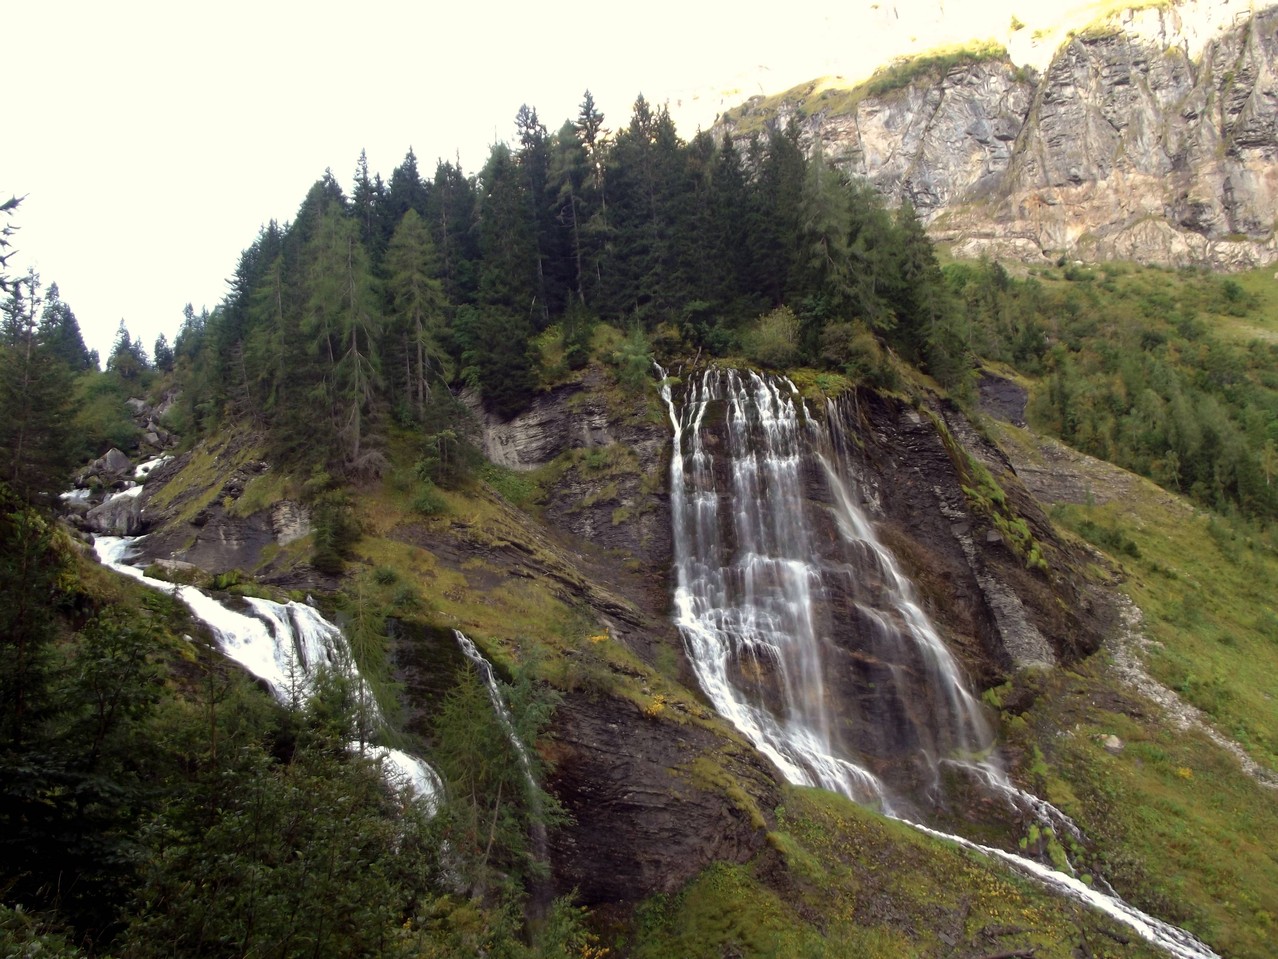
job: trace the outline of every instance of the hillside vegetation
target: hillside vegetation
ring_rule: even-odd
[[[570,539],[551,514],[602,509],[610,529],[636,523],[661,500],[666,464],[618,441],[561,452],[531,472],[486,463],[477,436],[565,386],[631,430],[664,429],[652,360],[719,361],[790,372],[809,394],[878,389],[926,411],[943,394],[977,418],[978,376],[993,369],[1027,389],[1029,427],[1145,477],[1075,465],[1091,494],[1053,506],[1054,523],[1098,549],[1091,573],[1143,609],[1145,644],[1126,632],[1067,669],[1026,672],[985,692],[1015,774],[1079,821],[1090,838],[1084,861],[1133,903],[1187,927],[1229,955],[1264,957],[1273,934],[1278,878],[1263,839],[1278,828],[1272,790],[1193,726],[1180,730],[1115,663],[1126,642],[1153,676],[1262,767],[1278,765],[1278,715],[1267,679],[1278,669],[1274,525],[1278,502],[1278,347],[1268,278],[1062,264],[1017,277],[995,262],[941,262],[909,207],[894,211],[799,146],[794,128],[717,146],[707,135],[682,142],[665,112],[638,100],[629,123],[610,136],[588,94],[578,117],[551,134],[528,107],[476,176],[443,162],[425,179],[411,152],[385,182],[359,161],[350,197],[328,172],[307,193],[292,224],[269,224],[243,253],[227,300],[146,351],[123,328],[103,372],[84,349],[72,311],[34,276],[9,282],[0,354],[4,483],[0,592],[0,944],[17,955],[402,956],[1155,955],[1119,927],[975,856],[824,793],[781,786],[695,690],[677,647],[644,612],[644,595],[667,596],[665,574],[638,553]],[[337,678],[301,709],[285,710],[225,662],[174,598],[106,574],[51,515],[52,497],[86,458],[140,442],[127,398],[174,399],[163,419],[185,457],[150,500],[177,534],[214,514],[246,519],[287,498],[306,508],[309,533],[211,581],[225,595],[310,588],[345,629],[390,721],[389,739],[430,756],[449,781],[449,802],[434,816],[384,784],[373,761],[347,748],[358,704]],[[452,629],[469,632],[494,664],[541,783],[554,782],[568,721],[625,728],[613,749],[667,743],[680,795],[711,796],[755,843],[667,891],[583,912],[570,896],[551,901],[532,835],[564,820],[555,796],[531,791],[479,678],[454,652]],[[1017,465],[1052,464],[1034,435],[986,422]],[[1061,843],[1039,833],[1024,836],[1026,852],[1054,860]],[[268,467],[229,493],[225,477],[260,461]],[[1026,548],[1025,574],[1051,582],[1043,557]],[[588,492],[567,507],[556,497],[571,482]],[[1107,497],[1103,478],[1122,475],[1124,495]],[[1003,503],[993,478],[973,495]]]

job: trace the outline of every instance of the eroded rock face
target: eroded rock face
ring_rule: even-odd
[[[588,373],[583,382],[566,384],[535,398],[528,408],[506,422],[485,412],[475,396],[466,397],[468,405],[480,424],[480,443],[487,457],[496,464],[521,471],[531,470],[548,463],[559,455],[571,449],[605,447],[615,442],[606,405],[599,391],[599,373]]]
[[[1207,34],[1178,6],[1127,12],[1069,38],[1039,75],[1006,59],[963,64],[881,95],[866,96],[849,115],[817,112],[802,121],[804,139],[849,172],[869,180],[891,203],[912,202],[936,238],[953,243],[956,254],[1037,260],[1067,256],[1093,260],[1130,259],[1174,265],[1194,264],[1234,270],[1278,260],[1274,226],[1278,210],[1278,9],[1251,15],[1222,6],[1210,14]],[[784,124],[799,106],[792,102],[779,107],[775,121]]]
[[[634,704],[606,696],[569,695],[556,712],[554,736],[548,749],[555,768],[548,785],[574,819],[573,824],[551,834],[551,849],[557,893],[567,893],[576,888],[584,904],[632,902],[653,893],[673,892],[714,861],[745,862],[762,847],[766,838],[758,814],[769,816],[780,799],[774,772],[749,747],[700,727],[645,717]],[[706,780],[706,768],[726,768],[745,799],[731,800],[722,784]]]
[[[880,525],[885,540],[899,557],[947,641],[980,685],[995,684],[1006,671],[1024,666],[1071,662],[1097,649],[1113,615],[1082,572],[1087,557],[1059,539],[1037,501],[1027,492],[1001,450],[982,437],[955,406],[939,402],[932,412],[943,423],[955,447],[988,470],[1006,494],[1008,513],[1020,516],[1043,553],[1048,570],[1031,570],[995,527],[992,517],[973,508],[962,487],[973,481],[959,473],[954,449],[947,445],[933,418],[893,399],[862,391],[855,398],[859,455],[852,460],[867,509]]]

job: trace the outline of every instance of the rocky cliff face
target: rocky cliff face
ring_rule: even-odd
[[[398,558],[397,575],[418,585],[437,614],[393,625],[390,649],[396,677],[406,691],[409,730],[431,739],[430,707],[451,672],[444,661],[456,655],[452,626],[489,641],[558,649],[560,706],[539,747],[552,769],[548,784],[572,819],[549,836],[554,888],[592,904],[629,902],[676,889],[713,861],[746,862],[766,846],[766,830],[779,798],[780,773],[712,710],[698,687],[671,615],[670,425],[650,397],[621,396],[603,370],[544,394],[532,410],[506,423],[477,419],[474,437],[492,457],[536,474],[541,494],[531,511],[520,510],[480,487],[470,491],[484,506],[432,520],[410,515],[365,533],[380,538],[371,555]],[[843,397],[833,413],[853,454],[848,461],[878,527],[976,688],[994,684],[1021,667],[1071,661],[1097,646],[1105,620],[1073,558],[1002,458],[957,412],[939,402],[920,408],[865,390]],[[251,484],[269,482],[273,471],[242,438],[199,448],[164,463],[146,485],[147,555],[181,578],[194,582],[237,568],[264,582],[323,591],[341,587],[338,579],[321,577],[285,546],[308,530],[306,511],[286,500],[265,501],[252,513],[241,505]],[[884,774],[909,765],[917,742],[882,737],[878,718],[859,715],[876,683],[876,664],[858,643],[850,594],[833,590],[827,604],[838,638],[830,691]],[[1010,509],[1024,518],[1048,561],[1048,570],[1032,570],[963,491],[968,460],[980,461],[1005,489]],[[496,626],[488,609],[511,584],[527,584],[547,609],[570,609],[604,639],[567,643],[549,621]],[[832,565],[842,563],[827,486],[812,462],[805,473],[805,494],[827,521],[813,536]],[[958,817],[976,816],[977,804],[951,810]],[[900,710],[925,709],[925,704],[900,702]],[[358,575],[362,564],[353,556],[348,573]]]
[[[1274,228],[1278,202],[1278,8],[1255,13],[1223,0],[1214,4],[1183,4],[1129,11],[1069,36],[1040,72],[1004,57],[935,68],[888,92],[852,98],[853,109],[823,108],[812,87],[797,89],[776,104],[755,101],[729,114],[720,127],[728,132],[798,116],[809,147],[819,140],[826,156],[851,173],[866,178],[894,203],[911,201],[938,240],[953,242],[958,254],[1021,258],[1133,259],[1166,264],[1242,268],[1278,260]]]

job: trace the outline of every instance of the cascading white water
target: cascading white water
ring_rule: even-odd
[[[992,751],[992,735],[950,652],[923,611],[891,553],[882,546],[847,485],[848,468],[825,426],[809,417],[792,382],[713,368],[685,387],[683,407],[676,407],[669,378],[657,368],[675,437],[670,471],[675,559],[675,617],[698,680],[716,709],[748,737],[796,785],[817,785],[878,806],[927,832],[994,856],[1062,893],[1105,912],[1179,959],[1219,959],[1213,951],[1188,933],[1144,914],[1115,897],[1029,859],[915,823],[913,809],[942,800],[940,769],[951,766],[1006,797],[1018,809],[1032,811],[1078,835],[1068,816],[1010,784]],[[822,525],[810,516],[815,471],[835,520],[839,542],[819,541]],[[815,459],[818,469],[805,471],[804,462]]]
[[[408,784],[427,806],[433,809],[443,796],[443,783],[427,763],[401,750],[367,744],[367,739],[382,723],[381,712],[355,664],[341,630],[310,606],[295,602],[283,604],[256,598],[245,598],[248,613],[231,609],[194,586],[163,583],[145,578],[142,570],[128,562],[138,538],[97,536],[93,545],[102,564],[153,587],[174,593],[209,628],[222,652],[267,684],[278,700],[295,707],[313,692],[315,677],[321,669],[334,669],[351,678],[362,700],[360,739],[351,746],[380,762],[392,782]]]
[[[676,619],[701,686],[716,707],[793,781],[827,788],[890,809],[886,788],[872,772],[854,762],[840,741],[825,702],[824,641],[813,622],[811,589],[822,587],[803,513],[799,468],[805,433],[793,406],[774,384],[753,375],[749,394],[735,372],[712,371],[690,388],[682,413],[675,409],[668,381],[662,387],[675,435],[671,490],[676,563]],[[705,447],[704,419],[712,404],[718,404],[728,422],[730,472],[724,478],[715,474],[715,458]],[[776,676],[782,695],[750,679]]]
[[[541,795],[534,772],[531,758],[514,725],[513,718],[502,694],[491,663],[481,654],[472,640],[459,630],[454,630],[454,634],[460,648],[468,660],[473,663],[484,683],[492,706],[506,736],[518,756],[527,786],[528,795],[533,814],[530,830],[535,862],[544,863],[548,858],[547,835],[540,807]]]

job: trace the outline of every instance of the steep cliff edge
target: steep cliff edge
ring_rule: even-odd
[[[865,178],[893,203],[911,202],[937,240],[953,243],[955,253],[1032,260],[1064,256],[1089,260],[1128,259],[1172,265],[1204,265],[1231,270],[1270,263],[1278,257],[1274,228],[1278,207],[1278,9],[1252,13],[1229,3],[1155,6],[1117,14],[1068,36],[1041,72],[990,51],[927,60],[845,91],[832,81],[816,81],[769,100],[757,98],[721,118],[719,132],[735,134],[796,119],[809,150],[819,142],[825,155],[850,174]]]

